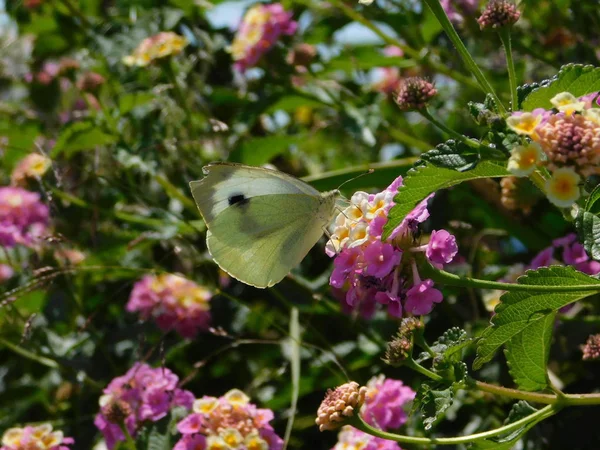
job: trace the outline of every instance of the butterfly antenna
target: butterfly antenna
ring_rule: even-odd
[[[372,174],[375,170],[371,168],[368,171],[354,177],[350,179],[345,181],[341,184],[338,186],[338,190],[342,188],[341,187],[348,183],[368,174]]]

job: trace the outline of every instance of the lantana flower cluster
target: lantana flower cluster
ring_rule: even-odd
[[[177,428],[183,436],[172,450],[280,450],[283,446],[283,441],[275,432],[269,422],[273,419],[274,415],[270,409],[260,409],[250,402],[250,398],[243,392],[237,389],[233,389],[220,397],[205,396],[193,402],[193,412],[178,423]]]
[[[173,372],[164,367],[152,368],[144,363],[137,363],[124,375],[113,379],[104,390],[104,395],[99,399],[100,411],[96,416],[94,423],[104,436],[108,448],[112,449],[118,441],[125,441],[125,436],[121,428],[123,424],[131,436],[135,436],[136,432],[144,422],[155,422],[165,417],[174,407],[181,406],[190,409],[194,401],[194,397],[192,393],[177,387],[179,379]]]
[[[578,98],[568,92],[561,92],[550,100],[554,108],[550,110],[538,108],[530,112],[515,112],[507,121],[508,126],[517,133],[525,137],[526,143],[513,147],[507,168],[516,176],[528,176],[538,167],[546,167],[552,175],[545,183],[546,196],[555,205],[561,207],[570,207],[580,196],[580,185],[585,177],[600,174],[600,109],[597,101],[598,93],[588,95]]]
[[[416,393],[409,387],[404,385],[402,381],[387,378],[382,375],[370,379],[366,386],[361,387],[355,382],[350,382],[329,391],[318,410],[316,422],[321,430],[333,430],[342,427],[338,437],[338,442],[331,450],[350,449],[374,449],[397,450],[401,448],[394,442],[381,439],[365,433],[345,424],[359,411],[362,419],[371,425],[385,431],[396,429],[404,424],[407,420],[406,405],[414,399]]]
[[[455,237],[445,230],[432,231],[428,245],[415,245],[417,226],[428,218],[427,202],[431,196],[419,203],[385,241],[380,240],[388,213],[394,204],[393,199],[403,179],[399,177],[383,192],[375,194],[356,192],[350,200],[351,204],[337,216],[331,238],[326,247],[327,254],[334,258],[334,269],[330,278],[331,286],[343,294],[343,305],[347,312],[358,310],[366,319],[373,315],[378,304],[386,306],[389,314],[401,318],[404,314],[421,315],[430,313],[435,303],[440,303],[443,299],[442,293],[436,289],[431,279],[421,279],[415,259],[416,253],[424,253],[431,264],[439,268],[452,261],[458,250]]]
[[[145,321],[153,317],[159,328],[165,331],[173,329],[186,338],[194,338],[199,331],[208,329],[211,320],[210,309],[210,300],[212,296],[212,292],[190,280],[174,274],[162,274],[157,276],[147,275],[135,284],[126,307],[129,312],[138,311]]]
[[[184,37],[172,32],[161,32],[153,36],[144,39],[132,53],[123,58],[123,63],[129,66],[133,66],[144,67],[156,60],[181,53],[188,43]]]
[[[261,57],[271,49],[282,35],[292,35],[296,32],[298,24],[292,19],[292,12],[286,12],[280,3],[256,5],[249,9],[244,16],[230,48],[234,62],[234,66],[240,73],[255,65]]]
[[[515,283],[518,277],[522,275],[528,270],[535,270],[541,267],[553,265],[562,265],[571,266],[577,270],[590,275],[598,275],[600,272],[600,262],[591,259],[585,250],[582,244],[578,242],[576,234],[570,233],[563,237],[554,240],[551,245],[538,253],[531,261],[528,265],[522,264],[513,264],[503,278],[497,281],[511,283]],[[488,291],[483,298],[486,308],[492,312],[499,301],[499,291]]]
[[[38,426],[28,426],[21,428],[16,427],[6,430],[3,435],[0,450],[70,450],[68,446],[74,443],[73,439],[69,437],[64,437],[63,431],[54,431],[51,424],[46,423]]]
[[[18,244],[29,246],[33,245],[35,238],[43,234],[47,227],[49,218],[49,210],[47,206],[40,201],[40,196],[38,193],[29,191],[19,187],[0,187],[0,246],[7,247],[12,247]]]

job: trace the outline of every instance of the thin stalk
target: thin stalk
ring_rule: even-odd
[[[0,345],[4,345],[8,349],[17,354],[23,357],[31,360],[47,367],[55,369],[59,369],[60,365],[55,361],[49,358],[42,356],[36,354],[1,337],[0,338]]]
[[[492,86],[476,63],[466,47],[460,38],[454,27],[447,16],[439,0],[424,0],[438,20],[455,47],[461,57],[467,68],[476,79],[481,89],[487,94],[491,95],[502,114],[507,114],[506,110]]]
[[[412,358],[407,360],[404,364],[405,366],[414,370],[422,374],[435,381],[442,381],[444,378],[422,366],[415,361]]]
[[[578,405],[583,406],[596,405],[600,404],[600,394],[596,393],[582,394],[562,394],[560,397],[556,395],[523,391],[490,384],[477,380],[469,379],[468,386],[479,390],[485,392],[515,399],[545,404],[553,404],[560,403],[566,406]]]
[[[481,146],[479,143],[451,129],[438,120],[429,112],[427,108],[417,110],[420,114],[438,128],[455,139],[456,139],[468,145],[473,148],[480,148]]]
[[[517,82],[515,68],[513,58],[511,42],[511,36],[510,27],[504,27],[498,33],[503,45],[505,52],[506,57],[509,80],[511,96],[511,110],[514,111],[518,109],[518,105]]]
[[[512,283],[507,283],[492,281],[460,276],[447,272],[443,270],[439,270],[429,265],[424,265],[420,268],[423,274],[437,282],[453,286],[461,287],[490,289],[510,291],[541,292],[563,292],[586,291],[595,292],[600,291],[600,285],[596,284],[586,284],[567,286],[552,286],[532,285]]]
[[[446,438],[432,438],[416,437],[396,434],[382,431],[369,425],[358,415],[354,416],[350,422],[351,425],[360,430],[371,435],[396,442],[409,444],[440,445],[451,445],[464,444],[493,437],[511,432],[517,430],[526,425],[539,422],[557,413],[563,407],[560,405],[547,405],[547,406],[520,420],[504,426],[488,431],[465,436]]]
[[[188,130],[189,135],[193,141],[198,137],[192,120],[192,114],[187,100],[182,91],[178,81],[170,59],[162,65],[173,87],[173,92],[175,93],[176,101],[183,110],[185,115],[185,120]]]

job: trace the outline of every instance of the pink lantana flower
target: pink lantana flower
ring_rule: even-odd
[[[433,283],[430,279],[423,285],[416,269],[415,254],[424,252],[431,263],[438,266],[451,262],[456,255],[458,250],[454,236],[444,230],[433,231],[428,245],[417,245],[418,225],[428,219],[427,201],[431,196],[419,203],[392,232],[388,240],[380,241],[389,212],[394,205],[394,198],[402,184],[402,178],[398,177],[388,188],[381,192],[373,194],[358,192],[351,197],[351,205],[339,214],[332,229],[331,238],[326,247],[326,253],[334,258],[334,268],[330,278],[330,283],[346,312],[358,311],[363,317],[370,318],[380,306],[385,307],[391,316],[400,317],[405,313],[420,314],[424,311],[430,312],[433,304],[441,301],[441,292],[431,287]],[[411,298],[410,309],[405,305]],[[420,300],[415,299],[418,291]],[[424,287],[429,287],[422,293]]]
[[[212,292],[188,279],[177,275],[169,274],[163,274],[156,276],[145,276],[135,284],[126,307],[129,312],[140,312],[141,317],[146,320],[152,317],[160,328],[165,331],[173,329],[185,338],[193,338],[200,330],[207,330],[210,324],[210,300],[212,296]]]
[[[49,210],[47,206],[40,201],[40,194],[28,191],[19,187],[0,187],[0,246],[9,247],[19,244],[27,246],[32,246],[37,238],[44,233],[47,227],[49,219]]]
[[[270,4],[259,4],[250,8],[244,16],[230,48],[234,63],[234,67],[241,72],[257,64],[258,60],[273,47],[282,35],[293,35],[297,29],[297,23],[292,19],[292,12],[286,12],[280,2]]]
[[[108,448],[112,449],[117,442],[126,440],[119,424],[123,423],[131,435],[135,436],[141,424],[145,422],[155,422],[166,416],[173,407],[180,406],[191,409],[194,399],[193,393],[177,388],[179,378],[168,369],[163,367],[152,368],[146,364],[137,363],[124,375],[113,379],[104,390],[104,394],[100,399],[100,412],[96,415],[94,423],[104,436]]]

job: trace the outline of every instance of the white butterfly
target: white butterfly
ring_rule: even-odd
[[[336,200],[340,195],[339,189],[321,193],[302,181],[279,171],[233,163],[212,163],[202,169],[206,176],[201,180],[189,182],[193,197],[207,226],[207,247],[214,260],[225,272],[244,283],[260,288],[270,287],[282,280],[293,267],[297,266],[322,235],[333,217]]]

